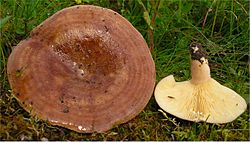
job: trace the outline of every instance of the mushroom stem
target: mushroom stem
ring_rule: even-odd
[[[191,56],[191,77],[192,75],[191,83],[194,84],[200,84],[206,82],[211,78],[210,73],[210,69],[208,63],[207,54],[206,52],[201,45],[201,44],[194,42],[193,41],[190,45],[189,49]]]
[[[189,49],[191,56],[191,69],[192,79],[187,81],[179,82],[175,82],[173,75],[170,75],[161,80],[155,87],[155,99],[159,106],[165,111],[182,119],[193,121],[197,122],[204,121],[208,123],[226,123],[230,122],[234,120],[246,110],[247,106],[246,102],[241,96],[231,89],[224,86],[212,78],[210,76],[210,69],[208,65],[208,60],[206,52],[200,44],[194,42],[190,45]]]

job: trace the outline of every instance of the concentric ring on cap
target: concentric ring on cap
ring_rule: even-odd
[[[21,42],[15,47],[8,60],[7,68],[9,81],[15,95],[25,109],[35,115],[42,119],[47,120],[53,124],[65,127],[80,132],[97,132],[105,131],[120,123],[124,123],[136,116],[147,104],[153,92],[155,81],[155,66],[149,50],[145,41],[141,35],[127,20],[117,13],[108,9],[95,6],[85,5],[78,5],[61,10],[46,20],[33,30],[29,38]]]

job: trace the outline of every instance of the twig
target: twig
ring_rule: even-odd
[[[153,38],[154,30],[154,25],[156,16],[157,16],[159,8],[160,2],[160,0],[158,0],[156,6],[154,14],[151,20],[151,27],[153,27],[153,28],[150,28],[149,26],[149,47],[152,54],[154,51],[154,36]]]
[[[204,20],[202,26],[202,31],[204,34],[204,29],[207,17],[209,12],[213,11],[211,10],[213,9],[209,8],[204,18]]]
[[[202,26],[202,33],[204,33],[205,24],[207,19],[208,13],[212,11],[213,4],[217,1],[215,0],[212,2],[212,3],[205,16],[204,19]]]

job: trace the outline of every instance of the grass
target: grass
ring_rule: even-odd
[[[92,0],[0,0],[0,27],[1,31],[0,40],[0,76],[0,108],[0,140],[105,140],[217,140],[250,140],[249,93],[249,54],[249,19],[250,13],[248,0],[202,0],[198,1],[178,0],[161,0],[154,24],[155,25],[151,25],[151,18],[156,10],[157,1],[141,0],[102,0],[98,1]],[[112,9],[118,12],[131,22],[141,33],[149,44],[150,39],[149,32],[150,26],[153,26],[153,36],[154,50],[152,54],[156,65],[157,75],[157,81],[170,74],[174,74],[177,81],[182,81],[190,78],[189,63],[189,57],[187,48],[192,40],[196,40],[203,44],[206,50],[208,51],[212,77],[224,85],[234,90],[239,93],[245,98],[248,103],[247,111],[231,123],[223,124],[211,124],[190,122],[178,119],[171,115],[162,112],[152,96],[146,108],[137,116],[129,122],[119,125],[104,133],[82,134],[74,132],[64,128],[50,125],[46,122],[30,116],[27,112],[22,109],[12,94],[7,78],[6,69],[7,59],[13,47],[17,45],[20,41],[28,37],[31,30],[47,18],[59,10],[77,4],[93,4]]]

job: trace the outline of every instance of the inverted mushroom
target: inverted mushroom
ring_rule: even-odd
[[[61,10],[46,20],[32,31],[29,38],[19,43],[14,49],[9,57],[7,68],[9,81],[14,94],[24,108],[28,111],[42,119],[47,120],[52,124],[62,126],[80,132],[100,132],[105,131],[111,128],[115,125],[126,122],[136,116],[147,104],[153,92],[155,80],[155,70],[154,63],[149,50],[145,41],[141,35],[127,20],[117,13],[108,9],[95,6],[85,5],[75,6]]]
[[[235,119],[246,110],[247,105],[244,99],[234,91],[222,85],[215,80],[210,76],[210,69],[208,63],[207,55],[205,51],[199,43],[194,42],[190,45],[189,49],[191,56],[191,80],[182,82],[175,82],[173,75],[168,76],[161,80],[157,85],[155,91],[155,98],[159,106],[164,110],[169,113],[182,119],[199,122],[200,121],[205,121],[209,123],[225,123],[233,121]]]

